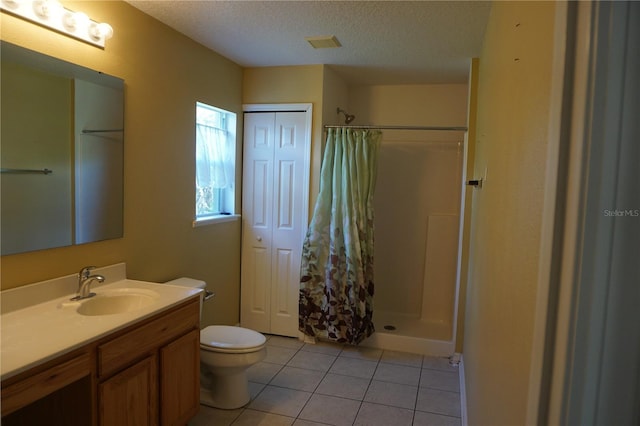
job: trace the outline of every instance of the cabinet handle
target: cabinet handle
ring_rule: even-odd
[[[257,241],[261,242],[262,241],[262,237],[258,236],[257,239]]]

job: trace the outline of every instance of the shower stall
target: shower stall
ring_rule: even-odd
[[[455,350],[455,320],[457,315],[458,261],[464,152],[464,131],[437,132],[412,129],[411,133],[405,130],[384,130],[379,158],[375,200],[375,289],[373,318],[376,331],[363,345],[395,350],[434,355],[451,355]]]

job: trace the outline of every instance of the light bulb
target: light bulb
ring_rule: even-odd
[[[86,27],[90,20],[86,14],[82,12],[73,12],[67,10],[62,18],[64,27],[70,31],[74,31],[82,27]]]
[[[107,23],[99,23],[98,26],[102,35],[103,36],[105,40],[113,37],[114,31],[112,27]]]
[[[87,14],[86,14],[82,12],[77,12],[73,13],[77,28],[78,27],[86,27],[90,21],[90,19]]]
[[[48,9],[46,6],[46,0],[37,0],[35,1],[34,1],[32,6],[34,11],[36,15],[42,18],[47,18],[48,16]]]
[[[109,24],[105,23],[101,23],[91,22],[89,29],[89,34],[94,40],[98,41],[102,39],[106,40],[111,38],[113,35],[113,28]]]
[[[49,19],[54,17],[60,13],[63,8],[61,4],[56,0],[37,0],[33,2],[33,10],[36,15],[43,19]]]
[[[20,6],[21,2],[21,0],[2,0],[2,2],[12,9],[16,9]]]

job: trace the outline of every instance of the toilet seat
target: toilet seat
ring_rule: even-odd
[[[233,353],[237,354],[255,352],[261,349],[266,342],[265,336],[255,331],[240,327],[215,325],[206,327],[200,331],[200,345],[201,349],[212,352]]]

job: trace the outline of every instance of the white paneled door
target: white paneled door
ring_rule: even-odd
[[[244,154],[243,163],[241,293],[241,325],[257,331],[286,336],[297,336],[300,263],[302,244],[308,225],[308,204],[310,157],[310,114],[306,111],[260,111],[244,113]]]

